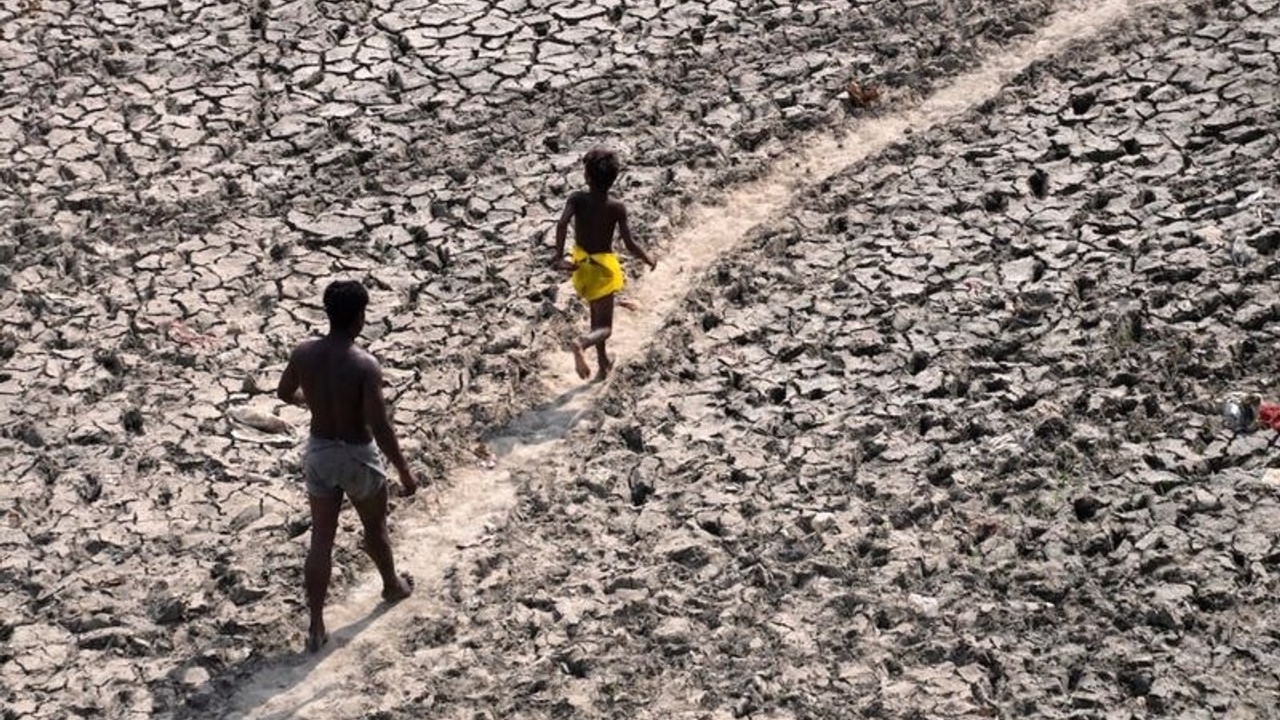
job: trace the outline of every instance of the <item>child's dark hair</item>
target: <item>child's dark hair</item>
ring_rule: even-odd
[[[369,296],[366,290],[358,281],[350,280],[342,280],[333,282],[327,286],[323,298],[324,308],[332,326],[339,328],[350,328],[354,326],[367,306],[369,300]]]
[[[604,192],[609,190],[615,181],[620,171],[619,163],[615,152],[602,148],[596,148],[591,150],[584,156],[583,161],[588,182],[593,190]]]

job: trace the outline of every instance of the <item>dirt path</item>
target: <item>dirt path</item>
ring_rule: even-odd
[[[394,647],[416,616],[430,605],[457,548],[476,543],[514,507],[515,489],[509,469],[537,463],[549,471],[554,468],[562,441],[608,384],[583,386],[574,375],[568,354],[550,361],[554,375],[546,384],[562,395],[549,405],[519,417],[489,443],[499,465],[491,469],[464,468],[455,472],[439,505],[427,517],[399,519],[398,544],[402,568],[416,577],[418,591],[413,598],[390,609],[379,606],[377,580],[370,574],[369,581],[329,607],[328,616],[333,633],[330,647],[317,659],[298,656],[261,670],[234,698],[232,718],[339,717],[362,713],[360,694],[343,691],[356,682],[364,659]],[[945,122],[995,96],[1020,70],[1111,27],[1153,1],[1100,0],[1075,4],[1053,16],[1044,28],[1029,40],[1004,50],[926,99],[897,112],[861,122],[844,134],[813,137],[796,154],[778,163],[766,176],[735,191],[722,205],[697,208],[661,258],[657,271],[638,279],[629,294],[640,310],[623,314],[610,346],[624,362],[640,356],[649,339],[702,273],[752,229],[787,207],[799,191],[881,151],[909,134]],[[891,96],[885,102],[898,105],[906,101]]]

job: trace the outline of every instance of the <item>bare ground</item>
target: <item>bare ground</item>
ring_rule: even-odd
[[[1274,610],[1279,478],[1272,431],[1233,436],[1215,418],[1217,400],[1230,389],[1274,389],[1275,250],[1274,83],[1280,17],[1273,8],[1193,9],[1186,13],[1157,12],[1106,40],[1024,73],[1006,96],[947,128],[917,137],[825,184],[708,275],[646,357],[614,385],[555,468],[526,470],[517,513],[465,557],[448,581],[445,608],[422,613],[400,643],[364,664],[359,680],[333,693],[392,717],[1274,717],[1280,689]],[[1233,240],[1243,242],[1244,265],[1232,261]]]
[[[1205,714],[1267,717],[1275,708],[1275,476],[1266,473],[1273,434],[1224,435],[1211,417],[1224,389],[1273,387],[1275,146],[1277,20],[1274,2],[1248,2],[1160,15],[1097,46],[1024,73],[1006,98],[856,166],[818,189],[703,280],[644,360],[612,385],[571,441],[567,466],[526,468],[517,513],[446,565],[447,591],[399,645],[379,648],[327,716],[717,716]],[[230,684],[296,644],[303,517],[293,436],[256,432],[228,418],[273,381],[285,348],[314,324],[317,289],[337,272],[367,279],[387,320],[370,338],[392,371],[398,413],[424,468],[439,477],[487,433],[548,394],[537,363],[575,312],[530,257],[584,147],[601,140],[621,144],[632,167],[626,192],[654,237],[675,226],[691,198],[755,175],[801,131],[843,118],[840,90],[850,77],[867,77],[907,96],[968,65],[983,42],[1031,30],[1047,3],[930,13],[841,4],[621,13],[572,17],[462,3],[408,12],[340,4],[156,6],[131,24],[108,4],[88,18],[50,1],[3,23],[5,180],[0,384],[4,502],[0,684],[13,716],[217,714]],[[567,34],[596,76],[544,49],[529,55],[518,81],[495,80],[500,59]],[[352,545],[340,550],[341,586],[361,564]],[[624,30],[643,37],[635,46],[597,42]],[[1229,247],[1238,237],[1252,259],[1235,267]]]

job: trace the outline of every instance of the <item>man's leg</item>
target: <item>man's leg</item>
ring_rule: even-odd
[[[352,501],[362,521],[365,536],[364,547],[376,565],[384,584],[383,598],[391,603],[408,597],[412,591],[412,586],[407,577],[400,577],[396,575],[393,557],[386,522],[388,498],[388,485],[384,482],[377,492],[361,500]]]
[[[306,591],[310,615],[310,627],[307,640],[307,651],[317,652],[328,639],[323,617],[323,611],[331,574],[331,557],[343,495],[339,492],[331,497],[309,495],[312,520],[311,540],[304,571]]]

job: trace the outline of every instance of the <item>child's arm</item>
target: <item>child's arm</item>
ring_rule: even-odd
[[[574,215],[576,194],[569,197],[561,216],[556,226],[556,249],[553,261],[553,267],[561,270],[573,270],[572,264],[564,261],[564,252],[567,236],[567,232],[570,221]]]
[[[630,253],[639,258],[649,266],[652,271],[656,266],[656,261],[650,257],[645,250],[635,243],[629,227],[627,212],[624,205],[619,204],[618,209],[619,213],[618,226],[619,235]]]

